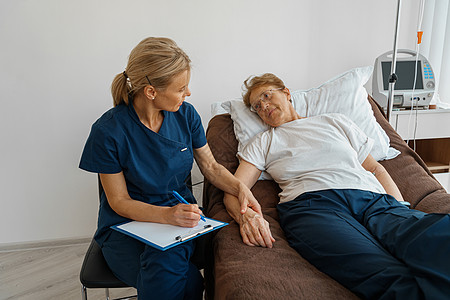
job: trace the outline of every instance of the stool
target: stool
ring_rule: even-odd
[[[82,285],[82,299],[87,300],[87,288],[105,288],[105,295],[107,300],[110,300],[109,293],[109,288],[125,288],[130,286],[117,279],[108,266],[103,256],[101,249],[95,240],[93,238],[86,253],[80,272],[80,281]],[[131,296],[119,299],[128,299],[137,298],[137,296]]]

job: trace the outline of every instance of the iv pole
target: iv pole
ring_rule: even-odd
[[[397,9],[396,23],[394,41],[393,55],[391,67],[391,74],[389,78],[389,89],[388,93],[387,112],[387,118],[388,122],[390,121],[391,113],[393,108],[394,88],[398,77],[395,73],[396,69],[397,53],[398,27],[399,29],[400,20],[400,16],[401,0],[398,0]]]

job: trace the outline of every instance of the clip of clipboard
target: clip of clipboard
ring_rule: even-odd
[[[111,226],[111,228],[115,230],[130,236],[153,247],[163,251],[169,249],[182,243],[198,237],[212,231],[228,225],[227,223],[205,217],[205,222],[200,222],[196,227],[192,228],[183,227],[167,224],[133,221]]]
[[[179,242],[183,242],[198,236],[215,229],[211,226],[213,225],[207,224],[209,225],[204,225],[204,227],[202,230],[189,234],[183,235],[185,236],[180,235],[176,236],[175,239],[175,240]]]

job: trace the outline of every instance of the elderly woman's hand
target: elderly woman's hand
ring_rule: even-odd
[[[275,240],[272,236],[268,222],[263,218],[262,214],[257,213],[252,209],[248,209],[245,213],[241,215],[239,222],[240,226],[240,231],[243,241],[246,245],[253,246],[260,246],[270,248],[272,248],[272,245]]]

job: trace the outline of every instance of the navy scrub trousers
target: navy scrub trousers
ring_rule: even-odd
[[[158,250],[124,234],[111,230],[110,234],[103,244],[102,251],[108,264],[116,276],[122,281],[129,285],[137,288],[138,294],[138,298],[143,300],[160,299],[168,300],[173,299],[202,299],[203,291],[203,278],[198,269],[193,263],[189,261],[194,251],[195,245],[195,240],[189,241],[164,251]]]
[[[450,214],[430,214],[410,209],[399,203],[392,196],[357,190],[325,190],[305,193],[291,201],[279,204],[277,208],[279,213],[281,225],[291,246],[305,258],[320,270],[336,280],[359,296],[368,299],[450,299]]]

